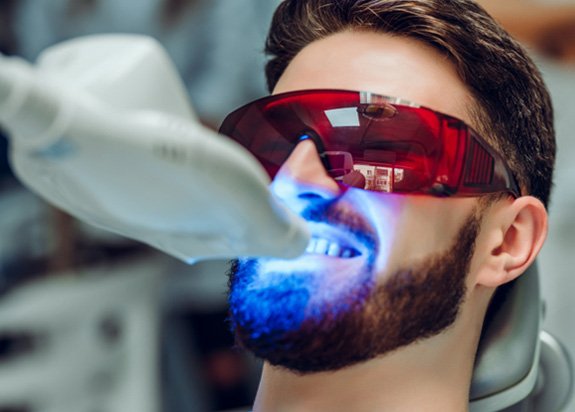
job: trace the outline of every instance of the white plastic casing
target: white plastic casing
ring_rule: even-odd
[[[0,123],[9,131],[11,144],[11,161],[17,175],[26,185],[58,207],[89,223],[144,242],[188,262],[204,258],[254,256],[296,257],[305,250],[309,237],[305,223],[276,200],[268,189],[269,179],[260,165],[244,148],[200,124],[193,114],[182,82],[167,55],[158,43],[150,38],[132,35],[103,35],[72,40],[49,49],[41,56],[36,68],[20,60],[4,58],[0,63]]]

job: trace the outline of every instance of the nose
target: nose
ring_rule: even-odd
[[[313,140],[307,139],[299,143],[282,166],[274,179],[272,186],[274,193],[281,198],[286,199],[308,199],[329,200],[339,196],[342,190],[338,184],[327,172],[324,167]]]

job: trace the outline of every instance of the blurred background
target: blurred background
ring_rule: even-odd
[[[226,262],[210,262],[189,266],[143,245],[89,227],[50,206],[20,185],[13,175],[8,164],[6,139],[0,137],[0,300],[35,282],[64,277],[107,277],[132,273],[145,279],[161,276],[162,281],[147,283],[157,285],[161,317],[161,335],[159,365],[161,402],[165,411],[216,411],[247,407],[253,400],[257,384],[259,364],[233,348],[233,339],[226,321]],[[165,47],[186,85],[195,111],[205,125],[216,128],[226,114],[246,102],[266,94],[263,72],[264,59],[263,48],[272,13],[279,1],[269,0],[0,0],[0,51],[7,55],[17,55],[33,62],[43,50],[52,45],[75,37],[100,33],[134,33],[153,36]],[[26,345],[20,335],[0,332],[0,362],[23,355]],[[18,400],[15,405],[0,405],[0,411],[28,411],[27,406]]]
[[[159,398],[165,412],[217,411],[248,408],[257,388],[259,363],[235,349],[226,319],[226,262],[215,262],[187,265],[143,245],[91,228],[52,208],[20,185],[9,168],[6,139],[0,137],[0,312],[9,299],[32,284],[58,278],[94,278],[130,274],[158,280],[150,283],[157,294],[160,334],[158,365]],[[0,52],[34,61],[43,49],[67,39],[97,33],[134,33],[150,35],[160,41],[169,53],[185,83],[195,110],[204,124],[216,129],[226,113],[246,102],[266,94],[263,71],[264,60],[263,45],[273,11],[280,0],[0,0]],[[575,1],[499,0],[481,0],[482,4],[511,32],[529,48],[541,68],[554,100],[559,151],[555,186],[550,213],[550,235],[539,261],[546,312],[545,327],[575,353],[575,307],[572,296],[575,292],[575,191],[570,183],[575,180],[575,144],[573,137],[575,124]],[[0,365],[34,348],[33,338],[0,331]],[[105,316],[101,329],[108,340],[121,336],[121,322]],[[18,403],[7,408],[0,407],[0,412],[31,412],[28,406]],[[575,401],[566,411],[575,412]]]

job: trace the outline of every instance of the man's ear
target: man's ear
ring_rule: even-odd
[[[504,201],[488,210],[485,217],[490,220],[484,223],[487,252],[481,266],[481,270],[478,274],[477,284],[492,288],[499,286],[514,279],[523,273],[531,264],[541,249],[547,234],[547,210],[540,200],[531,196],[524,196],[513,200],[511,203]]]

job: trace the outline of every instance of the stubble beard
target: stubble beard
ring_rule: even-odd
[[[373,270],[373,264],[367,263],[362,275],[356,276],[357,282],[342,295],[320,307],[314,306],[310,310],[309,303],[312,298],[308,284],[314,276],[304,273],[285,277],[282,284],[265,289],[251,290],[250,285],[258,266],[258,260],[234,261],[230,273],[229,289],[230,318],[237,345],[248,350],[271,364],[301,374],[339,370],[389,353],[418,341],[440,334],[455,322],[466,292],[465,281],[473,254],[481,218],[474,210],[460,229],[450,248],[388,275],[384,282],[375,284],[366,280],[378,277],[368,272]]]

